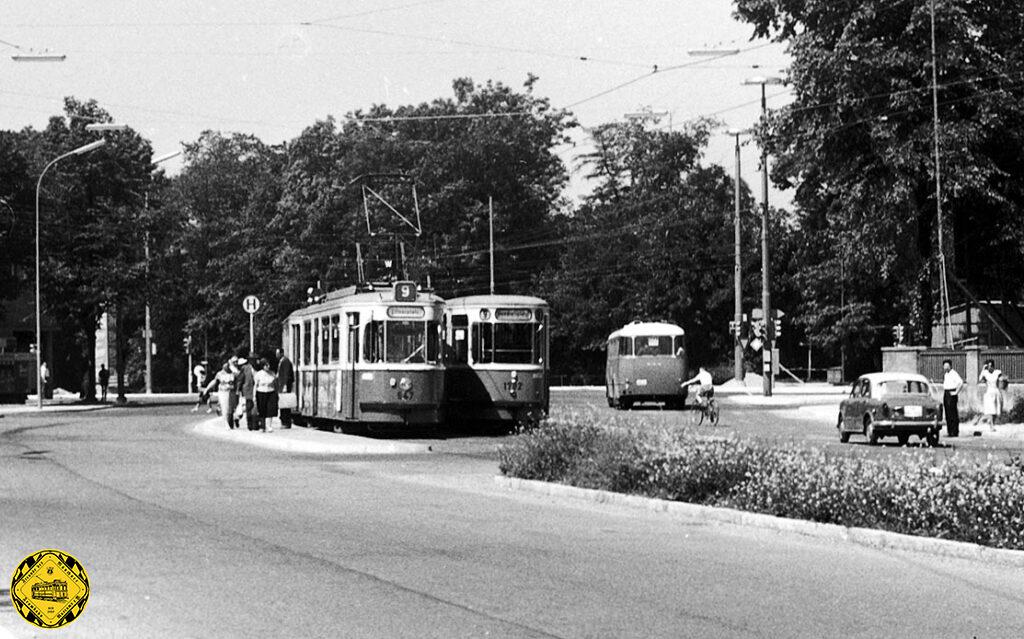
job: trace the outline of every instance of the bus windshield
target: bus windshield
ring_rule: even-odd
[[[475,363],[536,364],[543,364],[545,360],[545,325],[535,323],[497,323],[477,323],[473,325],[473,359]]]
[[[673,338],[670,336],[639,336],[635,338],[635,352],[637,356],[671,356],[676,354],[673,348]]]
[[[413,363],[437,363],[439,354],[439,323],[432,321],[389,321],[372,321],[365,327],[364,360],[368,362]]]

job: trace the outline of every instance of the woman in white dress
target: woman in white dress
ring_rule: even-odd
[[[983,417],[981,418],[981,422],[987,422],[990,426],[990,430],[995,431],[994,426],[997,418],[1001,412],[1001,394],[998,385],[999,378],[1002,374],[1000,370],[996,369],[993,360],[989,359],[985,363],[979,377],[979,382],[985,383],[986,389],[982,398]]]

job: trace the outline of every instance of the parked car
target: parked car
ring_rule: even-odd
[[[938,444],[940,431],[943,426],[942,403],[933,395],[929,380],[924,375],[908,373],[870,373],[860,377],[853,383],[850,394],[841,402],[837,427],[841,443],[847,443],[852,434],[865,435],[871,445],[877,444],[878,440],[887,436],[895,436],[901,445],[907,444],[911,435],[916,435],[933,447]]]

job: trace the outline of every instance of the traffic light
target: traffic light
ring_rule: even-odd
[[[729,330],[730,334],[737,336],[739,335],[739,324],[735,321],[729,321]]]
[[[777,340],[781,336],[782,332],[782,328],[781,319],[776,318],[772,320],[773,326],[774,331],[773,340]]]
[[[182,339],[183,349],[186,353],[189,352],[191,345],[191,336],[189,335]]]
[[[901,324],[897,324],[892,327],[892,332],[894,341],[894,345],[899,345],[903,344],[904,339],[905,335],[905,327]]]

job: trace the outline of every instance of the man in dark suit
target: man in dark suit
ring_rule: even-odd
[[[280,347],[275,350],[275,355],[278,361],[277,374],[277,388],[278,396],[280,399],[281,394],[294,392],[294,373],[293,364]],[[281,426],[283,430],[291,427],[291,408],[280,408],[279,411]]]
[[[239,368],[239,372],[236,381],[240,398],[240,404],[244,405],[244,411],[248,430],[256,430],[255,399],[255,389],[254,370],[251,362],[245,356],[244,352],[240,352],[237,362]],[[254,361],[256,356],[253,352],[250,356]]]

